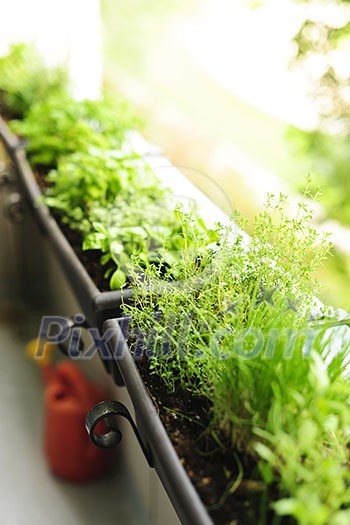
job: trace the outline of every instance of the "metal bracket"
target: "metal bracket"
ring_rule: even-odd
[[[118,445],[122,438],[122,434],[118,427],[116,420],[116,416],[121,416],[128,420],[133,430],[143,452],[150,467],[153,467],[153,461],[151,452],[142,440],[142,439],[134,421],[127,408],[120,402],[113,400],[107,400],[99,403],[90,410],[86,417],[85,426],[91,440],[94,445],[101,448],[111,448]],[[97,425],[101,421],[105,422],[108,432],[104,434],[96,434],[95,429]]]
[[[116,360],[108,360],[103,362],[108,373],[112,376],[114,383],[118,386],[126,386],[121,375]],[[71,335],[74,328],[84,329],[86,330],[90,328],[90,325],[86,319],[83,321],[81,320],[77,321],[77,316],[72,316],[68,317],[65,317],[68,327],[70,336],[75,337],[75,334]],[[75,352],[79,354],[83,353],[85,349],[85,345],[79,334],[73,343]],[[69,348],[72,343],[72,339],[70,343],[67,347],[67,343],[63,342],[57,343],[57,346],[61,353],[67,357],[72,358],[72,356],[69,352]],[[79,357],[75,353],[74,358]]]

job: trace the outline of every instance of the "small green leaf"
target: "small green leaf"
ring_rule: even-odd
[[[106,238],[104,234],[100,233],[91,233],[85,237],[82,248],[84,249],[82,250],[89,250],[100,249],[103,251],[107,251],[105,250],[106,242]]]
[[[110,280],[110,286],[111,290],[117,290],[121,288],[126,282],[126,277],[125,273],[121,270],[117,269],[113,274]]]
[[[296,499],[292,498],[287,498],[279,500],[273,506],[278,515],[294,515],[298,509],[298,502]]]

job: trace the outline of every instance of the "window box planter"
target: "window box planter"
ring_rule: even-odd
[[[11,133],[4,120],[0,116],[0,138],[16,170],[21,193],[42,234],[51,247],[65,274],[80,307],[90,326],[98,328],[101,332],[112,328],[115,333],[110,343],[112,349],[115,345],[123,349],[123,359],[103,361],[105,366],[117,384],[126,386],[134,408],[138,437],[149,463],[156,471],[182,523],[190,525],[209,525],[213,523],[185,471],[161,422],[154,405],[149,396],[129,350],[116,318],[120,315],[121,291],[100,292],[92,280],[45,204],[39,200],[42,194],[27,160],[22,143]],[[132,289],[123,293],[124,300],[132,298]]]

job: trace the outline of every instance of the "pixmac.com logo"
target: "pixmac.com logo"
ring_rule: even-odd
[[[139,333],[134,330],[130,330],[130,321],[128,317],[118,319],[118,328],[109,328],[101,333],[97,328],[88,327],[84,316],[80,314],[71,319],[58,316],[43,316],[37,340],[52,345],[64,346],[64,353],[74,360],[89,360],[98,354],[102,360],[114,360],[123,359],[125,352],[130,352],[126,342],[132,335],[134,359],[145,358],[170,359],[174,357],[186,360],[187,354],[187,346],[192,328],[192,319],[185,315],[181,319],[175,314],[173,320],[168,320],[166,328],[162,330],[161,338],[158,331],[157,311],[154,315],[154,326],[148,333]],[[280,329],[271,329],[267,334],[257,328],[245,328],[235,332],[231,328],[215,330],[210,336],[205,350],[198,350],[195,356],[198,360],[209,358],[223,360],[234,357],[247,360],[262,358],[267,360],[274,359],[278,352],[278,358],[286,360],[292,359],[295,352],[302,352],[303,358],[308,358],[311,354],[315,340],[323,330],[311,327],[298,330],[294,330],[290,328]],[[38,344],[33,358],[38,360],[45,359],[46,344]]]

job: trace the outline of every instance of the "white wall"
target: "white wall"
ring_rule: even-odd
[[[35,43],[45,58],[48,64],[66,63],[72,80],[73,93],[78,98],[96,98],[100,95],[102,72],[101,34],[100,11],[100,0],[0,0],[0,19],[1,23],[0,38],[0,55],[7,53],[10,44],[14,42],[21,42],[26,41]]]

